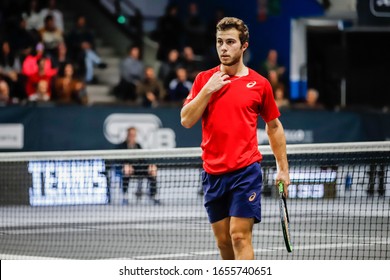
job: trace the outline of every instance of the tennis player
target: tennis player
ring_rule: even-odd
[[[230,17],[226,17],[219,21],[216,27],[216,47],[221,64],[214,68],[199,73],[181,111],[181,122],[184,127],[190,128],[202,117],[202,157],[204,170],[202,174],[205,207],[213,230],[222,259],[254,259],[254,252],[252,244],[252,232],[253,224],[261,221],[261,200],[262,176],[260,163],[263,158],[258,149],[257,132],[258,115],[260,115],[266,124],[266,130],[278,167],[276,183],[283,181],[286,195],[287,188],[290,183],[284,129],[278,118],[280,114],[273,97],[273,93],[269,81],[243,64],[243,55],[248,46],[249,33],[247,27],[241,19]]]

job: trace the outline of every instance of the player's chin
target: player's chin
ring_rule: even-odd
[[[220,60],[222,65],[227,66],[232,66],[238,63],[239,60],[230,58],[231,57],[225,58],[221,57]]]
[[[225,66],[231,66],[235,64],[232,60],[221,60],[221,64]]]
[[[222,64],[223,63],[229,63],[231,61],[230,57],[226,56],[220,56],[219,58]]]

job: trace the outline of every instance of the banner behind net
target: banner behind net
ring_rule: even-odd
[[[220,259],[203,204],[201,181],[202,163],[199,148],[166,150],[146,150],[4,153],[0,154],[0,259],[47,259]],[[274,177],[276,173],[275,161],[268,146],[258,147],[264,156],[263,165],[262,223],[254,225],[253,238],[256,259],[390,259],[390,231],[390,142],[363,143],[288,145],[291,182],[289,189],[289,204],[290,226],[294,252],[290,254],[285,249],[279,218],[279,212]]]

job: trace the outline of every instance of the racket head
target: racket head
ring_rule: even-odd
[[[280,216],[283,235],[287,251],[290,253],[292,252],[292,248],[290,235],[289,224],[289,219],[287,207],[286,199],[284,195],[284,190],[283,183],[280,182],[278,185],[279,189],[279,196]]]

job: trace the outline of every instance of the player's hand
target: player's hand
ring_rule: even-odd
[[[276,184],[277,189],[278,187],[279,182],[282,182],[283,184],[284,190],[284,194],[287,199],[288,195],[288,187],[290,184],[290,179],[289,174],[288,172],[278,171],[275,182]]]
[[[226,73],[219,71],[212,75],[204,87],[207,91],[209,93],[213,93],[221,89],[222,87],[231,82],[229,79],[229,75],[226,74]]]

